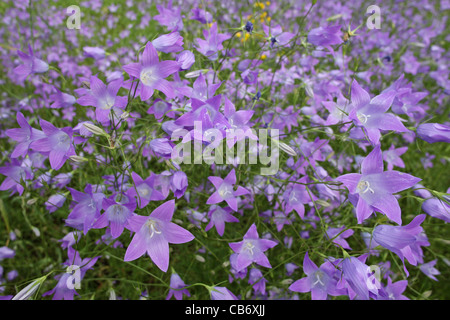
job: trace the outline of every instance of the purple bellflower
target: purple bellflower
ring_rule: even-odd
[[[397,116],[391,113],[385,113],[391,106],[396,95],[396,91],[388,88],[377,96],[371,99],[369,93],[362,88],[356,80],[353,80],[351,88],[351,101],[353,108],[349,114],[349,119],[353,121],[355,125],[364,129],[368,139],[373,145],[377,145],[379,143],[381,135],[380,130],[392,130],[398,132],[410,132],[408,130]]]
[[[125,228],[131,230],[129,224],[130,219],[135,215],[133,211],[136,209],[136,203],[133,198],[128,197],[124,194],[120,194],[113,195],[109,198],[104,198],[102,201],[102,207],[105,212],[94,222],[92,228],[96,229],[100,229],[109,226],[111,230],[111,235],[113,239],[118,238],[123,232]]]
[[[160,36],[151,42],[156,50],[162,52],[167,53],[174,52],[178,52],[183,50],[183,38],[184,37],[180,36],[179,32],[172,32],[172,33]]]
[[[17,49],[17,54],[23,63],[14,69],[14,73],[18,76],[20,81],[25,80],[29,75],[39,73],[46,73],[49,69],[49,65],[45,62],[35,57],[32,49],[30,44],[28,45],[29,51],[29,55]]]
[[[181,8],[172,8],[171,4],[167,9],[161,5],[156,5],[157,10],[160,13],[152,18],[157,21],[162,25],[167,27],[169,31],[182,31],[184,26],[181,14]]]
[[[227,34],[218,34],[217,22],[214,22],[209,30],[203,30],[203,35],[205,39],[195,38],[197,44],[196,47],[198,51],[209,59],[213,61],[218,60],[219,53],[223,48],[222,42],[227,41],[231,36]]]
[[[21,112],[17,112],[17,121],[20,127],[6,130],[5,134],[13,140],[18,142],[11,155],[11,158],[25,157],[28,152],[31,143],[36,140],[41,139],[46,137],[44,132],[40,130],[31,127]]]
[[[391,278],[389,276],[387,285],[383,287],[377,299],[378,300],[409,300],[409,298],[408,298],[402,294],[405,290],[408,284],[408,280],[401,280],[394,283],[393,283]]]
[[[125,253],[124,261],[131,261],[137,259],[147,253],[158,268],[165,272],[167,271],[169,264],[169,243],[174,244],[180,244],[192,241],[194,237],[191,233],[178,225],[171,222],[175,207],[175,200],[170,200],[159,206],[148,216],[143,216],[135,215],[130,221],[130,228],[135,234]]]
[[[56,93],[51,95],[49,97],[52,102],[52,103],[49,108],[66,108],[71,106],[76,102],[76,98],[72,95],[65,93],[62,92],[56,88],[55,87]]]
[[[270,39],[270,47],[272,48],[278,46],[284,46],[288,44],[295,35],[296,34],[294,34],[290,32],[283,32],[281,26],[279,25],[269,27],[263,23],[262,27],[265,34],[268,39]]]
[[[296,211],[299,216],[303,219],[304,217],[305,209],[304,204],[306,204],[317,200],[317,198],[312,192],[307,190],[305,185],[296,183],[293,183],[288,185],[283,195],[285,209],[285,213],[288,214],[294,210]],[[298,179],[298,182],[302,183],[306,183],[306,177]]]
[[[348,243],[345,239],[353,235],[354,231],[350,229],[344,231],[345,227],[346,226],[343,226],[339,228],[329,228],[326,232],[327,236],[329,239],[333,239],[332,242],[341,247],[348,250],[352,250]]]
[[[334,266],[326,262],[319,267],[309,258],[308,252],[306,252],[303,262],[303,271],[307,276],[296,281],[291,284],[289,290],[296,292],[303,292],[301,293],[311,292],[311,296],[312,300],[326,300],[328,295],[335,296],[341,294],[336,288],[337,282],[336,278],[334,277],[335,271]]]
[[[236,183],[236,178],[235,171],[233,168],[224,179],[214,176],[207,177],[214,186],[215,186],[216,190],[207,200],[206,204],[216,204],[225,201],[232,210],[237,211],[238,207],[237,197],[250,193],[248,190],[240,186],[237,187],[237,190],[234,190],[234,186]]]
[[[11,190],[11,194],[14,194],[16,192],[20,195],[22,195],[25,189],[20,182],[25,181],[33,179],[33,174],[30,167],[26,166],[22,164],[16,159],[12,159],[11,163],[6,166],[0,168],[0,174],[5,175],[6,179],[2,183],[0,186],[0,190],[3,191],[7,190]]]
[[[401,168],[405,168],[405,165],[403,161],[400,156],[405,153],[408,149],[408,147],[403,147],[397,148],[392,144],[390,148],[389,149],[382,152],[384,161],[387,162],[387,168],[389,171],[393,169],[394,165]]]
[[[211,299],[212,300],[239,300],[230,290],[225,287],[221,287],[215,286],[210,289]]]
[[[186,285],[179,275],[177,273],[173,272],[170,279],[170,287],[169,292],[165,300],[169,300],[172,296],[174,296],[176,300],[181,300],[183,299],[183,295],[185,295],[190,298],[190,293],[186,288],[185,290]]]
[[[438,280],[435,276],[440,274],[439,270],[437,270],[434,266],[436,265],[437,261],[437,259],[436,259],[424,264],[421,264],[419,267],[422,272],[431,279],[435,281],[439,281]]]
[[[266,284],[268,281],[264,278],[262,273],[259,269],[255,268],[251,268],[249,274],[249,279],[248,283],[253,287],[255,293],[259,293],[263,295],[267,294],[266,293]]]
[[[358,258],[352,257],[343,259],[342,264],[343,279],[340,280],[337,287],[340,288],[345,282],[348,286],[349,296],[353,299],[364,300],[375,299],[378,297],[381,286],[378,279],[373,275],[369,266],[359,259],[365,260],[366,256],[362,256]]]
[[[450,126],[448,125],[436,123],[426,123],[420,124],[417,128],[417,136],[421,139],[429,143],[441,142],[445,142],[450,143]]]
[[[79,288],[80,284],[78,281],[81,281],[84,277],[87,271],[93,268],[93,265],[98,261],[99,257],[81,259],[79,252],[69,246],[68,251],[68,260],[63,264],[71,268],[64,273],[58,276],[58,282],[55,288],[43,294],[42,296],[53,295],[53,300],[73,300],[74,295],[78,295],[75,289]]]
[[[341,37],[342,32],[341,31],[341,25],[335,25],[337,26],[320,27],[312,29],[308,34],[307,38],[308,42],[316,46],[327,46],[336,45],[340,44],[344,42]]]
[[[408,174],[396,171],[383,171],[383,159],[380,145],[377,145],[362,162],[361,167],[361,174],[355,173],[346,174],[336,178],[337,181],[342,182],[352,195],[357,196],[356,215],[359,223],[368,218],[374,211],[378,211],[384,214],[391,220],[401,225],[401,210],[397,200],[393,194],[412,187],[422,179],[418,178]]]
[[[105,196],[102,192],[93,192],[92,185],[88,184],[84,189],[84,193],[68,187],[67,188],[70,192],[72,196],[73,201],[76,203],[72,210],[65,221],[66,225],[82,230],[85,235],[89,229],[91,229],[95,221],[95,220],[99,218],[102,207],[102,203]]]
[[[106,86],[100,79],[95,76],[91,76],[90,81],[90,86],[91,90],[86,92],[86,94],[77,99],[77,103],[83,106],[91,106],[95,107],[96,120],[101,123],[107,123],[110,119],[111,109],[115,114],[116,116],[120,116],[127,103],[127,96],[116,96],[123,84],[123,80],[119,79],[112,81]]]
[[[273,247],[277,245],[277,242],[271,240],[265,239],[260,239],[257,230],[256,225],[253,223],[243,238],[243,241],[232,243],[228,243],[231,248],[237,255],[235,266],[238,272],[246,268],[254,262],[255,263],[262,266],[267,268],[271,268],[270,262],[264,252]]]
[[[426,199],[422,204],[422,210],[429,215],[435,218],[441,219],[442,220],[448,223],[450,223],[450,205],[446,202],[440,199],[436,198],[429,198],[431,199]]]
[[[175,97],[174,90],[170,82],[165,79],[170,75],[178,71],[179,71],[179,64],[175,61],[159,61],[158,53],[151,42],[147,42],[139,63],[133,63],[123,66],[123,69],[132,77],[134,77],[140,80],[140,97],[142,101],[148,100],[153,94],[155,89],[164,93],[167,97],[171,99]]]
[[[211,205],[209,213],[208,211],[208,216],[210,220],[208,224],[205,228],[205,231],[209,231],[214,225],[218,233],[221,236],[223,236],[225,228],[225,223],[238,222],[240,221],[231,214],[232,209],[228,207],[223,208],[216,205]]]
[[[423,235],[423,229],[420,225],[424,220],[426,216],[424,213],[414,218],[407,226],[378,225],[374,228],[373,235],[374,240],[380,245],[394,253],[401,259],[404,264],[404,257],[413,265],[417,265],[417,263],[423,261],[422,258],[423,254],[420,246],[429,246],[429,243]],[[405,266],[404,268],[406,273],[409,274]]]
[[[41,152],[48,153],[51,167],[54,170],[59,170],[70,156],[76,155],[73,143],[73,131],[71,127],[57,128],[51,123],[42,119],[40,121],[40,125],[46,137],[34,141],[30,144],[30,148],[36,151]]]
[[[170,185],[171,189],[173,192],[176,199],[178,199],[183,196],[188,186],[188,179],[186,174],[182,171],[177,171],[171,176]]]

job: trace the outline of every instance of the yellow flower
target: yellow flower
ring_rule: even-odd
[[[264,60],[268,57],[264,54],[261,55],[261,60]]]
[[[238,32],[236,35],[236,37],[240,38],[241,36],[241,32]]]

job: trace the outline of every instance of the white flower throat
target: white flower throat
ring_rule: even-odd
[[[358,182],[357,189],[358,193],[363,194],[367,193],[369,190],[372,194],[375,193],[373,189],[370,187],[370,183],[367,181],[362,180]]]
[[[158,222],[154,220],[151,219],[146,222],[150,235],[150,239],[151,238],[156,234],[160,234],[162,233],[161,228]]]
[[[147,86],[151,86],[158,78],[156,74],[155,73],[153,68],[149,68],[141,71],[140,75],[140,79],[143,84]]]

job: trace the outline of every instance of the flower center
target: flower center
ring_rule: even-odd
[[[101,109],[106,110],[107,110],[111,109],[114,105],[115,99],[109,96],[105,98],[100,104]]]
[[[371,115],[366,115],[362,113],[357,113],[357,117],[358,119],[361,123],[362,124],[366,124],[368,120],[369,117],[371,117]]]
[[[298,198],[296,196],[296,192],[294,191],[292,191],[289,196],[289,201],[292,202],[298,202]]]
[[[218,191],[220,196],[223,198],[227,198],[231,196],[232,196],[231,186],[227,184],[222,184],[219,189]]]
[[[158,222],[154,220],[151,219],[147,221],[147,226],[150,233],[150,238],[151,238],[156,234],[161,234],[162,232]]]
[[[68,135],[64,133],[61,133],[58,138],[58,143],[63,144],[64,144],[70,139]]]
[[[317,285],[318,283],[322,286],[325,286],[325,283],[323,282],[324,278],[324,273],[321,271],[317,271],[315,274],[315,279],[316,277],[315,283],[314,281],[313,286]]]
[[[244,247],[244,251],[245,250],[249,251],[252,256],[254,254],[253,250],[255,247],[255,245],[254,244],[250,242],[246,242]]]
[[[370,187],[370,183],[368,181],[364,181],[362,180],[358,183],[357,187],[358,193],[364,194],[369,191],[373,194],[374,192],[374,190]]]
[[[143,84],[147,86],[152,86],[153,84],[158,78],[152,68],[147,69],[143,70],[142,70],[140,75],[140,79]]]

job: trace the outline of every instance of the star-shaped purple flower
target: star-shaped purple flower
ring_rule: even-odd
[[[59,170],[70,156],[76,155],[73,143],[73,131],[71,127],[57,128],[51,123],[42,119],[40,121],[41,128],[47,137],[33,141],[30,145],[30,148],[36,151],[41,152],[48,153],[51,167],[54,170]]]
[[[236,170],[232,169],[227,176],[223,179],[219,177],[213,176],[208,177],[208,178],[217,190],[208,198],[206,204],[216,204],[225,201],[229,206],[232,210],[237,211],[238,209],[237,201],[237,197],[243,195],[251,193],[246,189],[240,186],[237,187],[237,190],[234,190],[234,186],[236,183],[236,178],[235,171]]]
[[[303,292],[301,293],[311,292],[311,296],[312,300],[326,300],[328,295],[335,296],[341,294],[338,290],[336,290],[337,281],[334,276],[335,272],[335,268],[331,263],[325,262],[319,268],[309,257],[308,252],[306,252],[303,262],[303,271],[307,276],[296,281],[290,285],[289,290],[296,292]]]
[[[352,195],[356,196],[357,199],[356,212],[358,223],[362,223],[366,219],[375,211],[383,213],[391,220],[401,225],[401,210],[397,200],[393,194],[410,188],[420,181],[421,179],[405,173],[396,171],[383,171],[383,161],[381,148],[378,144],[361,163],[361,174],[357,173],[346,174],[336,178],[337,181],[342,182]]]
[[[129,221],[130,228],[135,234],[125,253],[124,261],[131,261],[136,259],[147,253],[158,268],[165,272],[167,271],[169,263],[169,243],[176,244],[186,243],[193,240],[194,236],[190,232],[179,226],[171,222],[175,207],[175,200],[170,200],[159,206],[148,216],[140,216],[136,215]]]
[[[105,123],[109,121],[111,111],[113,111],[116,117],[120,116],[123,112],[123,110],[126,106],[127,102],[127,96],[116,96],[123,84],[123,80],[119,79],[112,81],[106,86],[97,76],[91,76],[90,81],[90,91],[87,91],[86,94],[77,99],[77,103],[83,106],[91,106],[95,107],[96,120],[101,123]]]
[[[30,144],[34,141],[40,139],[45,138],[45,134],[40,130],[31,127],[21,112],[17,112],[17,121],[20,127],[6,130],[5,134],[13,140],[18,142],[11,155],[11,158],[16,158],[21,156],[25,157],[28,152]]]
[[[140,80],[140,97],[142,101],[148,100],[153,94],[155,89],[164,93],[167,97],[171,99],[175,97],[174,90],[170,82],[165,79],[170,75],[179,71],[179,64],[175,61],[159,61],[158,53],[151,42],[147,42],[139,63],[133,63],[123,66],[123,68],[130,76]]]
[[[265,239],[260,239],[257,230],[256,225],[253,223],[243,238],[243,241],[228,244],[237,255],[235,267],[238,272],[246,268],[254,262],[255,263],[264,267],[271,268],[270,262],[264,252],[273,247],[277,245],[277,242],[271,240]]]
[[[353,108],[349,114],[349,119],[353,121],[356,126],[364,129],[368,139],[373,145],[377,145],[379,143],[381,135],[380,130],[392,130],[398,132],[409,132],[409,130],[404,126],[399,117],[391,113],[385,113],[391,106],[396,95],[396,90],[388,89],[382,92],[377,96],[371,99],[369,93],[362,88],[356,80],[353,80],[351,88],[351,101]]]

